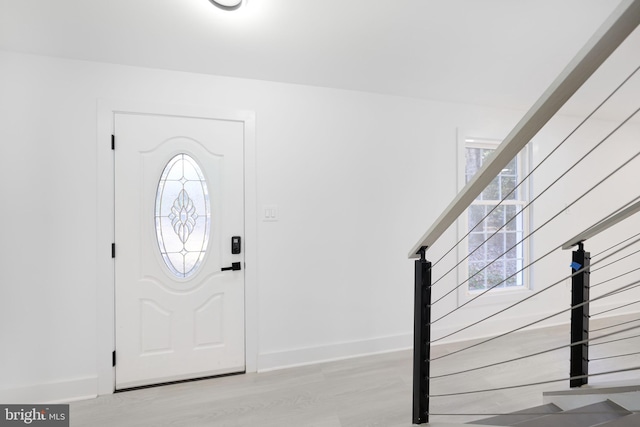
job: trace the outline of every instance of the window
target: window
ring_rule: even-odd
[[[179,278],[187,278],[196,272],[204,257],[208,244],[211,225],[210,203],[207,185],[203,172],[195,160],[187,154],[178,154],[169,161],[162,173],[156,194],[155,212],[156,236],[160,252],[166,265],[173,275]]]
[[[524,153],[521,153],[506,166],[501,172],[472,203],[467,212],[468,248],[467,272],[468,276],[467,288],[470,293],[478,292],[490,289],[523,289],[526,285],[523,268],[526,264],[526,254],[525,245],[522,241],[528,226],[526,213],[521,211],[526,204],[526,189],[524,185],[517,187],[522,180],[525,167]],[[495,150],[497,143],[473,140],[465,140],[465,182],[469,182]]]

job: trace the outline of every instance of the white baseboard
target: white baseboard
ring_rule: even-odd
[[[413,347],[413,334],[404,334],[356,341],[330,344],[322,346],[317,346],[284,350],[276,352],[258,354],[258,372],[263,372],[293,367],[301,366],[365,356],[409,349]]]
[[[97,396],[97,377],[83,377],[70,380],[38,384],[20,387],[4,389],[0,389],[0,401],[4,404],[46,404],[67,403],[73,401],[94,398]]]

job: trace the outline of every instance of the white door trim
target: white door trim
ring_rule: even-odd
[[[251,111],[222,109],[197,106],[162,104],[145,101],[110,99],[98,99],[97,104],[97,212],[97,240],[96,281],[97,285],[96,298],[97,304],[96,357],[98,380],[97,395],[112,394],[115,386],[115,370],[112,366],[112,352],[115,348],[115,285],[114,264],[111,254],[111,245],[114,239],[114,157],[111,148],[111,136],[114,131],[114,116],[116,112],[206,118],[243,122],[244,126],[245,238],[244,244],[246,268],[245,273],[245,320],[246,336],[245,341],[246,372],[257,372],[258,339],[257,232],[257,193],[256,168],[255,113]]]

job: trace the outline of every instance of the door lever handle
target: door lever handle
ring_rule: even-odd
[[[236,271],[241,270],[241,263],[239,262],[233,262],[232,265],[233,266],[221,268],[221,271],[227,271],[231,270],[232,271]]]

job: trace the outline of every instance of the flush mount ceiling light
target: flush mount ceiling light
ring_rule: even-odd
[[[239,8],[242,4],[246,2],[246,0],[209,0],[212,4],[224,10],[234,10]]]

